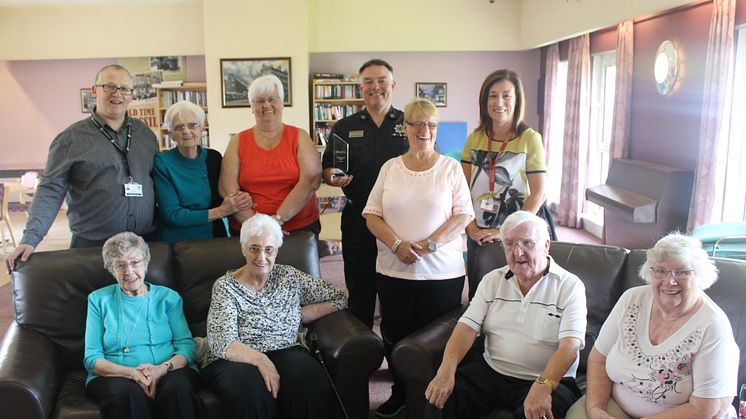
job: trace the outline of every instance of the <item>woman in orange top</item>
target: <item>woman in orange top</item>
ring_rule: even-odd
[[[235,213],[229,221],[232,232],[237,234],[243,221],[258,213],[274,216],[286,234],[298,230],[308,230],[317,235],[320,231],[319,212],[315,191],[320,187],[321,173],[320,159],[314,143],[304,129],[282,123],[284,95],[283,87],[279,79],[274,74],[255,78],[247,93],[257,122],[254,127],[241,132],[230,140],[222,162],[219,190],[224,197],[240,191],[248,192],[253,200],[254,208]]]

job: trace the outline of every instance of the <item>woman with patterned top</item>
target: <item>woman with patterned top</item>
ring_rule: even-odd
[[[113,275],[117,283],[99,289],[89,294],[85,334],[84,365],[88,373],[86,384],[86,393],[99,402],[99,409],[103,418],[144,418],[185,419],[202,417],[202,406],[196,391],[200,379],[194,362],[195,346],[182,309],[182,299],[176,292],[167,287],[145,282],[145,275],[150,259],[149,247],[141,237],[131,232],[123,232],[113,236],[104,243],[102,253],[105,268]]]
[[[681,234],[670,234],[660,240],[647,254],[647,260],[640,269],[640,276],[651,285],[629,289],[624,293],[603,325],[587,362],[587,394],[574,405],[566,418],[623,419],[634,417],[657,418],[735,418],[735,411],[731,404],[737,389],[739,353],[727,315],[703,292],[717,280],[717,270],[697,240]]]
[[[468,137],[461,154],[461,165],[469,185],[475,218],[467,227],[467,275],[469,283],[469,298],[473,297],[481,279],[473,276],[474,255],[478,246],[500,240],[500,227],[507,216],[518,210],[525,210],[544,218],[549,226],[551,239],[556,240],[553,221],[544,204],[545,198],[546,168],[542,136],[523,121],[526,105],[526,99],[520,78],[514,71],[504,69],[495,71],[486,77],[481,87],[479,97],[480,119],[479,125]]]
[[[326,419],[331,417],[329,402],[331,389],[321,365],[298,343],[296,337],[301,321],[307,323],[346,307],[346,299],[342,291],[322,279],[313,277],[291,266],[275,265],[275,258],[283,240],[283,233],[279,224],[269,215],[256,214],[244,222],[241,228],[240,241],[246,265],[219,278],[214,285],[207,323],[207,332],[210,350],[202,361],[202,376],[206,384],[219,394],[223,416],[227,418],[247,418]]]

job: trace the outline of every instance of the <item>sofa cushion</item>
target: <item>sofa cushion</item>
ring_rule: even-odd
[[[23,327],[37,331],[49,337],[58,347],[67,367],[77,369],[83,366],[83,342],[87,309],[87,297],[90,292],[115,282],[113,276],[104,268],[100,248],[78,249],[36,253],[25,263],[21,263],[13,273],[14,308],[17,322]],[[146,281],[175,288],[170,249],[166,243],[150,243],[151,260],[146,275]],[[34,302],[33,306],[26,302]]]
[[[173,245],[173,256],[177,271],[176,287],[184,301],[184,311],[193,336],[206,336],[206,323],[213,283],[227,271],[243,266],[246,262],[241,252],[238,237],[224,238],[178,242]],[[286,236],[276,258],[276,263],[290,265],[318,277],[320,273],[317,243],[313,234],[305,231],[299,231]]]

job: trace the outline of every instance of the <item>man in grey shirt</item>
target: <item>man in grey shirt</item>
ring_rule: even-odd
[[[146,236],[154,230],[154,194],[151,173],[154,156],[160,151],[154,134],[142,121],[128,117],[127,110],[133,94],[132,77],[126,69],[118,65],[109,65],[98,71],[92,91],[96,99],[96,106],[91,116],[75,123],[59,134],[50,146],[46,167],[34,197],[23,237],[19,245],[6,260],[8,271],[13,270],[16,258],[26,261],[44,237],[54,221],[64,198],[67,202],[69,227],[72,233],[71,248],[100,246],[111,236],[124,230]]]

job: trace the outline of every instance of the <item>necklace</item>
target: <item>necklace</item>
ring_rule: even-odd
[[[143,311],[143,309],[149,302],[149,292],[145,298],[141,305],[134,323],[129,333],[126,338],[123,350],[124,353],[129,353],[129,343],[132,336],[137,327]],[[120,292],[119,297],[120,306],[119,309],[119,321],[122,329],[124,325],[123,320],[123,303]]]

